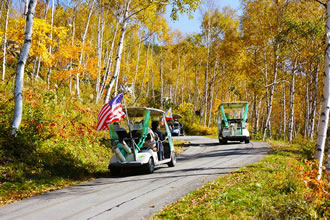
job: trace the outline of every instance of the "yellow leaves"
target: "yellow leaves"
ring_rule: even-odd
[[[54,26],[52,30],[51,25],[46,23],[43,19],[34,18],[33,27],[32,43],[29,55],[33,57],[40,57],[42,62],[47,66],[51,66],[55,63],[54,56],[49,52],[49,48],[52,47],[52,52],[56,51],[61,44],[67,40],[67,29],[63,27],[58,27]],[[7,31],[8,39],[14,44],[13,47],[17,48],[21,48],[24,42],[25,19],[21,18],[22,19],[14,19],[10,21],[9,26]],[[52,31],[53,39],[52,41],[50,37]]]

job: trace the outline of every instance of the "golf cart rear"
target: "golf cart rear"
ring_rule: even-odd
[[[225,144],[229,141],[238,141],[248,143],[250,142],[250,136],[247,128],[248,102],[226,102],[219,105],[218,128],[218,136],[220,144]]]
[[[122,169],[132,167],[138,167],[142,169],[147,173],[154,173],[154,167],[161,164],[166,164],[171,167],[175,166],[176,160],[176,156],[174,152],[174,147],[171,134],[170,134],[168,125],[164,119],[164,127],[168,134],[165,140],[163,142],[149,127],[152,118],[156,118],[159,120],[164,117],[164,112],[158,109],[142,107],[131,107],[127,109],[127,120],[123,120],[119,123],[110,124],[109,128],[112,147],[114,154],[110,161],[109,168],[111,175],[119,175]],[[126,122],[127,129],[125,129],[125,124]]]
[[[184,131],[183,126],[178,120],[182,118],[182,116],[178,114],[173,114],[173,119],[169,121],[168,122],[172,136],[182,136],[184,135]]]

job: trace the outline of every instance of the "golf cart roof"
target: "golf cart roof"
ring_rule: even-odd
[[[173,114],[172,117],[173,115],[173,119],[181,119],[183,117],[181,115],[177,114]]]
[[[165,112],[159,109],[143,107],[127,107],[127,113],[129,117],[144,117],[146,111],[149,110],[150,112],[150,116],[164,116],[162,115],[166,113]],[[125,111],[125,107],[123,110]]]
[[[239,101],[237,102],[225,102],[219,105],[221,106],[218,107],[223,106],[224,108],[225,109],[235,109],[244,107],[244,106],[249,103],[246,101]]]

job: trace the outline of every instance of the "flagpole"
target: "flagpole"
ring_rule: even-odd
[[[134,159],[136,162],[136,156],[135,147],[135,143],[133,139],[130,125],[128,115],[126,101],[124,96],[124,92],[123,94],[123,98],[125,107],[126,117],[126,119],[129,131],[130,137],[132,142],[133,150]]]

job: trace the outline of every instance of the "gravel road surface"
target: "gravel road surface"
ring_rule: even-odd
[[[144,219],[158,212],[168,204],[173,202],[181,198],[186,194],[202,186],[208,182],[239,168],[256,162],[263,158],[267,153],[269,149],[268,143],[254,142],[247,144],[236,142],[230,142],[225,145],[219,145],[218,140],[199,136],[185,136],[183,137],[175,137],[175,139],[183,139],[191,142],[190,147],[182,154],[178,158],[176,166],[171,168],[164,165],[157,167],[153,174],[145,175],[129,175],[121,177],[102,178],[32,197],[10,204],[0,207],[0,219],[70,219]]]

